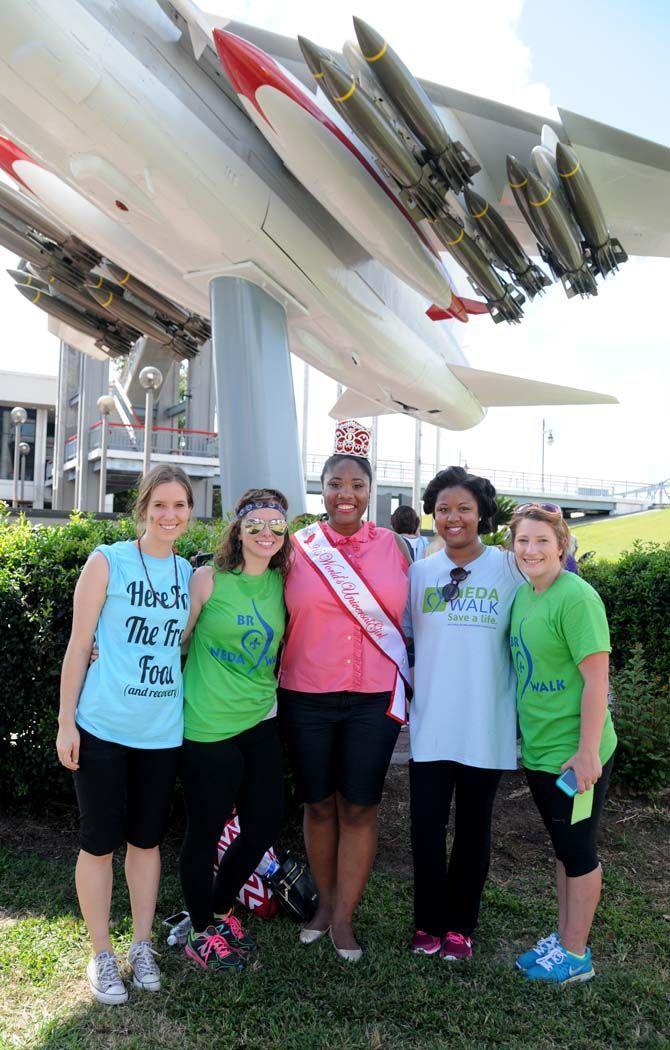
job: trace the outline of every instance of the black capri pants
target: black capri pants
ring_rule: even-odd
[[[391,694],[350,692],[314,693],[280,690],[278,695],[281,731],[295,772],[299,798],[303,803],[316,804],[338,792],[350,804],[365,806],[378,804],[381,800],[384,782],[400,729],[400,723],[387,715]]]
[[[181,773],[188,823],[180,858],[180,873],[186,906],[196,931],[202,931],[214,922],[214,914],[224,914],[231,908],[238,893],[280,832],[283,810],[283,778],[281,748],[277,728],[277,720],[274,716],[232,737],[211,742],[184,741]],[[213,867],[217,854],[217,844],[224,825],[231,815],[234,806],[237,810],[241,832],[226,850],[213,881]]]
[[[541,817],[551,839],[557,859],[563,863],[567,876],[574,878],[588,874],[598,868],[597,839],[602,812],[614,760],[613,755],[603,767],[602,774],[594,786],[594,794],[591,816],[571,825],[573,800],[555,785],[558,774],[528,769],[524,770],[530,790]]]
[[[134,748],[100,739],[78,725],[80,736],[79,769],[72,774],[80,813],[80,849],[96,856],[103,856],[114,851],[125,841],[134,846],[145,849],[153,848],[160,844],[169,818],[171,794],[175,782],[181,747],[152,749]]]

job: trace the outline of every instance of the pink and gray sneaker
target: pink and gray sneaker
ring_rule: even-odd
[[[458,961],[468,959],[472,957],[472,939],[462,934],[450,931],[445,936],[442,942],[440,954],[440,958],[450,961]]]
[[[186,955],[203,969],[221,971],[233,971],[238,972],[244,969],[245,961],[237,952],[233,950],[215,926],[210,926],[199,936],[191,928],[184,950]]]
[[[414,934],[411,944],[411,951],[416,954],[432,955],[436,954],[440,951],[442,944],[441,938],[421,930],[417,930]]]

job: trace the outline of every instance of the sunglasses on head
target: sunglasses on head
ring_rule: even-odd
[[[528,504],[519,505],[515,508],[514,513],[517,514],[526,512],[530,510],[541,510],[552,513],[558,513],[562,515],[562,508],[556,504],[552,503],[526,503]]]
[[[278,537],[285,535],[288,528],[288,522],[284,519],[274,519],[268,520],[257,518],[247,518],[242,521],[242,526],[249,535],[257,535],[263,532],[266,525],[273,536]]]
[[[450,583],[447,584],[440,588],[440,592],[445,602],[451,602],[457,595],[459,590],[459,586],[465,581],[470,574],[471,570],[467,570],[462,567],[456,567],[450,571]]]

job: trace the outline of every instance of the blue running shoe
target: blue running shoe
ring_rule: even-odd
[[[592,965],[591,952],[588,948],[583,959],[569,952],[558,942],[546,955],[539,959],[535,965],[524,971],[524,975],[528,980],[561,985],[588,981],[596,975]]]
[[[518,957],[515,962],[515,967],[520,970],[524,971],[530,969],[542,957],[546,954],[559,943],[559,938],[558,933],[554,931],[547,936],[539,939],[533,947]]]

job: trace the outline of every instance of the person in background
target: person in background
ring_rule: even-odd
[[[195,625],[184,673],[184,739],[181,775],[187,816],[187,828],[180,859],[180,873],[186,906],[193,922],[185,948],[186,955],[204,970],[241,970],[257,945],[231,910],[238,893],[280,831],[283,801],[283,779],[280,740],[277,732],[276,661],[286,625],[283,592],[290,556],[286,497],[275,489],[252,489],[238,500],[232,525],[225,534],[212,564],[197,569],[192,579],[190,627]],[[223,855],[214,881],[212,867],[221,830],[236,807],[241,831]]]
[[[535,946],[516,959],[516,965],[529,980],[558,984],[587,981],[594,976],[588,938],[601,891],[602,874],[597,852],[597,835],[617,742],[608,705],[609,632],[604,606],[597,592],[582,578],[564,570],[570,536],[560,508],[551,504],[528,504],[517,508],[510,524],[511,539],[518,566],[529,579],[517,592],[512,612],[510,643],[517,674],[517,701],[521,739],[522,762],[530,790],[552,842],[556,858],[556,882],[558,905],[558,929],[540,938]],[[566,770],[573,770],[577,793],[571,798],[557,786],[557,777]]]
[[[300,933],[300,942],[311,945],[329,932],[338,957],[356,963],[363,954],[352,927],[353,913],[364,891],[376,852],[378,807],[388,766],[405,713],[404,683],[409,674],[405,644],[399,625],[407,598],[408,551],[401,537],[362,518],[368,510],[372,472],[367,456],[370,433],[353,420],[338,424],[335,453],[325,463],[321,477],[327,518],[294,534],[294,554],[285,593],[289,618],[281,667],[280,718],[304,808],[305,847],[319,893],[319,909]]]
[[[401,536],[408,548],[411,561],[416,561],[423,557],[429,544],[429,539],[420,535],[420,519],[413,507],[406,505],[400,505],[394,512],[391,518],[391,524],[394,532]]]
[[[80,850],[75,873],[78,898],[94,951],[87,967],[88,984],[96,1000],[111,1005],[127,1002],[128,995],[109,939],[113,852],[126,841],[125,875],[129,890],[133,922],[133,940],[128,955],[135,988],[153,992],[160,990],[160,973],[151,948],[151,933],[161,868],[159,846],[166,826],[183,738],[183,710],[180,648],[189,613],[190,564],[174,553],[174,543],[187,528],[193,504],[192,486],[181,468],[159,464],[140,482],[135,509],[139,538],[97,547],[84,566],[75,590],[72,629],[62,668],[59,725],[56,747],[60,763],[72,771],[80,814]],[[94,642],[100,656],[88,666]]]
[[[515,678],[508,645],[510,615],[515,593],[523,581],[509,552],[482,543],[481,534],[492,531],[497,507],[495,489],[487,479],[469,473],[455,465],[437,473],[424,492],[424,512],[433,515],[444,549],[410,566],[410,598],[404,624],[415,645],[414,694],[410,707],[410,805],[414,884],[415,929],[411,951],[453,961],[470,958],[483,890],[490,863],[492,809],[502,772],[516,768]],[[455,831],[450,855],[447,861],[446,837],[452,799],[455,803]]]

